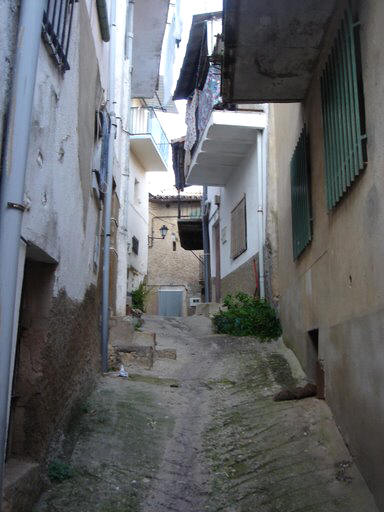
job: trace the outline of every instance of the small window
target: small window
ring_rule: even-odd
[[[139,249],[139,241],[134,235],[132,238],[132,250],[134,254],[138,255]]]
[[[242,200],[238,204],[231,212],[231,258],[234,259],[241,255],[247,248],[246,218],[246,200],[245,195]]]
[[[42,34],[43,38],[46,43],[51,54],[62,72],[70,69],[68,61],[68,52],[72,25],[74,4],[79,0],[48,0],[44,11],[43,18]]]
[[[324,145],[325,157],[327,204],[328,210],[332,209],[348,191],[355,179],[365,167],[366,161],[366,144],[364,106],[358,33],[358,24],[353,19],[351,10],[347,7],[321,78],[321,92],[323,116]]]
[[[291,179],[291,198],[293,254],[294,259],[297,259],[311,241],[312,234],[311,217],[310,177],[308,151],[308,142],[305,126],[302,131],[293,154],[290,165]]]

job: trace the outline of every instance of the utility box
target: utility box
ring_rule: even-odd
[[[190,301],[190,307],[197,306],[195,305],[201,304],[201,298],[199,297],[194,297],[189,299]]]

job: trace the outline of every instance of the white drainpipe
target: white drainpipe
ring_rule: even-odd
[[[21,229],[24,207],[23,203],[32,111],[43,16],[46,0],[21,1],[17,44],[15,56],[15,67],[8,121],[5,155],[2,163],[0,193],[0,356],[0,512],[2,508],[2,493],[4,478],[4,467],[7,437],[12,374],[14,361],[13,338],[14,314],[17,286],[19,253],[21,241]]]
[[[258,184],[258,255],[259,277],[259,291],[260,299],[265,299],[265,286],[264,263],[264,257],[263,253],[264,243],[264,190],[265,160],[263,157],[264,150],[263,143],[263,139],[265,131],[258,130],[257,137],[257,162]]]

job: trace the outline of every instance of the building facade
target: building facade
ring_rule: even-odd
[[[265,231],[266,171],[268,127],[268,106],[261,104],[257,105],[223,104],[220,94],[222,50],[222,35],[221,12],[194,16],[184,60],[173,99],[187,99],[187,132],[185,138],[174,143],[174,166],[177,186],[181,189],[186,185],[201,185],[207,188],[204,212],[204,223],[207,231],[205,253],[207,255],[209,295],[212,301],[219,302],[229,293],[245,292],[251,295],[265,297],[265,283],[263,265],[263,248],[265,244]],[[184,153],[180,159],[180,144],[184,144]]]
[[[6,458],[5,481],[0,470],[0,486],[4,484],[6,510],[31,510],[31,503],[41,490],[40,471],[44,464],[59,451],[62,434],[85,396],[89,393],[100,370],[100,334],[103,267],[103,243],[106,225],[104,218],[107,190],[107,175],[112,173],[112,201],[110,221],[109,313],[124,315],[127,297],[128,247],[137,220],[130,209],[135,193],[142,205],[140,213],[145,219],[148,214],[146,189],[135,192],[136,177],[144,175],[134,151],[130,152],[131,95],[152,97],[156,90],[162,44],[167,18],[169,0],[160,2],[142,1],[134,16],[133,2],[83,0],[48,2],[43,12],[32,105],[23,204],[16,206],[23,211],[22,220],[10,366],[1,375],[10,374],[8,400],[1,400],[1,442]],[[13,157],[11,127],[14,101],[12,85],[15,80],[15,56],[24,41],[16,42],[18,29],[23,34],[22,11],[17,2],[5,1],[3,7],[7,15],[1,20],[0,56],[5,65],[0,85],[2,181]],[[148,63],[133,70],[133,60],[142,61],[144,52]],[[14,493],[15,486],[29,486],[28,494]],[[9,343],[1,326],[1,351]],[[115,66],[113,96],[110,81],[111,66]],[[110,48],[113,30],[115,51],[112,61]],[[110,133],[114,128],[116,133],[109,149]],[[116,9],[116,23],[112,23],[113,5]],[[156,30],[147,28],[156,19]],[[152,22],[144,12],[153,11]],[[29,496],[25,504],[19,496]],[[132,43],[131,22],[135,29]],[[146,248],[146,233],[141,235]],[[0,352],[3,370],[5,358]]]
[[[309,377],[316,381],[321,394],[330,406],[346,442],[375,497],[380,510],[384,509],[382,478],[383,447],[380,439],[384,424],[383,392],[384,388],[381,342],[383,335],[383,299],[380,266],[383,254],[382,189],[383,154],[380,141],[382,129],[382,77],[381,26],[384,19],[384,5],[376,0],[323,2],[320,9],[316,2],[278,2],[272,7],[263,2],[242,8],[233,0],[225,0],[224,5],[224,32],[226,36],[223,63],[223,93],[225,101],[270,101],[269,171],[275,172],[277,178],[271,191],[272,204],[267,218],[275,219],[278,250],[273,262],[277,278],[274,282],[285,342],[298,356]],[[248,45],[252,45],[254,54],[250,63]]]
[[[149,289],[149,295],[147,301],[147,313],[169,316],[185,316],[193,314],[195,310],[193,304],[200,303],[203,283],[202,272],[202,250],[193,251],[184,249],[181,245],[178,229],[178,223],[179,219],[187,221],[201,218],[201,198],[197,196],[169,196],[150,196],[149,202],[149,221],[150,225],[148,243],[148,272],[147,285]],[[161,239],[160,228],[165,225],[168,230],[165,238]]]

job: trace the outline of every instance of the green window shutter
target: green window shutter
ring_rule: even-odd
[[[321,90],[323,117],[324,145],[325,159],[327,208],[331,211],[349,189],[355,179],[364,168],[366,161],[366,154],[364,127],[364,119],[361,78],[359,70],[358,49],[355,31],[357,25],[353,21],[351,10],[348,8],[341,23],[330,54],[321,77]]]
[[[310,242],[312,237],[311,210],[310,176],[308,152],[308,142],[305,126],[301,133],[290,163],[291,183],[292,228],[293,248],[293,256],[296,260]]]

